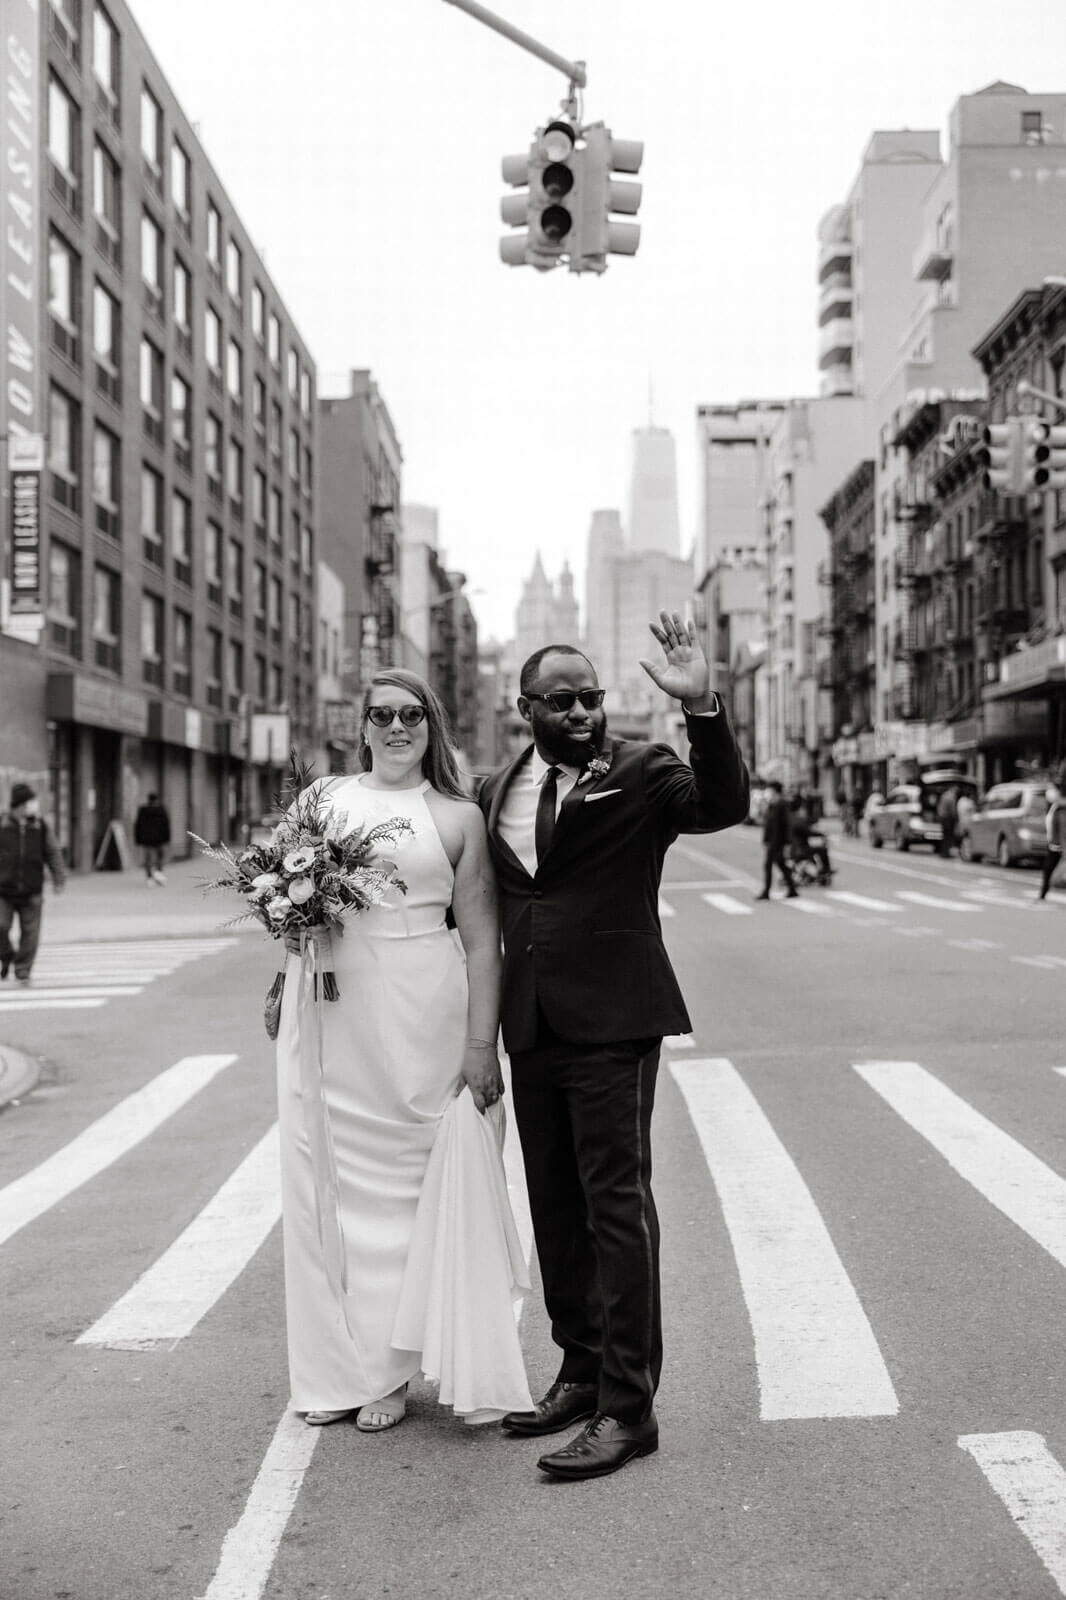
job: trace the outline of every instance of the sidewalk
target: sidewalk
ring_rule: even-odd
[[[68,942],[206,936],[218,934],[220,925],[243,910],[239,896],[221,891],[204,894],[201,884],[220,875],[220,865],[199,854],[190,859],[166,864],[166,886],[148,885],[143,868],[69,875],[63,893],[56,896],[46,876],[41,948]],[[251,922],[225,931],[238,934],[258,928]]]

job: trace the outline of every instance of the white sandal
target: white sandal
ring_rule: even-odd
[[[339,1410],[312,1410],[304,1413],[304,1421],[311,1426],[324,1426],[340,1420],[350,1415],[353,1408],[347,1408]]]
[[[398,1425],[405,1418],[407,1383],[381,1399],[359,1408],[356,1419],[356,1426],[360,1431],[374,1433],[388,1430]],[[379,1418],[383,1420],[371,1421],[370,1418]]]

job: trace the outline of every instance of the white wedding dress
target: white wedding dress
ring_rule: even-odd
[[[349,918],[331,948],[339,999],[313,1003],[304,958],[289,955],[277,1044],[286,1306],[292,1405],[297,1411],[350,1409],[383,1397],[422,1370],[440,1383],[440,1399],[473,1422],[531,1406],[513,1314],[514,1302],[529,1286],[506,1191],[501,1155],[502,1117],[480,1119],[467,1091],[455,1098],[467,1031],[467,971],[460,944],[445,922],[454,875],[426,801],[426,788],[377,790],[355,777],[330,782],[325,796],[352,829],[406,816],[414,831],[381,851],[394,859],[407,893],[392,889],[384,903]],[[308,1045],[321,1018],[321,1065]]]

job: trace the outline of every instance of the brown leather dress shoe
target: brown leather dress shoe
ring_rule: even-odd
[[[537,1464],[540,1469],[553,1476],[564,1479],[584,1479],[613,1473],[635,1457],[651,1454],[658,1449],[658,1425],[653,1413],[641,1423],[625,1423],[598,1412],[579,1434],[562,1448],[540,1458]]]
[[[595,1383],[569,1383],[556,1380],[531,1412],[510,1412],[501,1419],[501,1427],[507,1432],[521,1436],[539,1436],[561,1431],[584,1419],[592,1417],[596,1412],[598,1389]]]

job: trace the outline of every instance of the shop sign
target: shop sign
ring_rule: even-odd
[[[867,765],[874,764],[878,759],[877,748],[875,734],[869,731],[863,731],[858,737],[858,760],[860,764]]]
[[[1048,703],[1045,701],[998,699],[985,703],[984,738],[986,743],[1000,739],[1023,738],[1040,739],[1046,734],[1048,726]]]
[[[250,759],[254,764],[272,767],[282,766],[287,763],[291,744],[290,719],[288,713],[253,713],[251,717]]]
[[[41,566],[41,479],[44,463],[44,441],[41,435],[12,436],[8,450],[10,519],[9,534],[9,616],[19,619],[18,628],[32,627],[38,631],[43,625]]]
[[[51,720],[67,721],[145,737],[148,733],[149,703],[146,697],[137,691],[118,684],[90,678],[73,673],[54,673],[49,675],[47,689],[47,714]]]
[[[185,707],[184,740],[185,746],[190,749],[199,749],[203,748],[202,715],[201,711],[195,708]]]
[[[837,739],[833,744],[831,751],[833,764],[837,767],[857,763],[859,759],[859,742],[857,738],[851,737]]]
[[[1066,636],[1061,635],[1040,642],[1005,657],[1000,662],[999,683],[1015,691],[1039,685],[1046,681],[1061,682],[1066,678]]]

